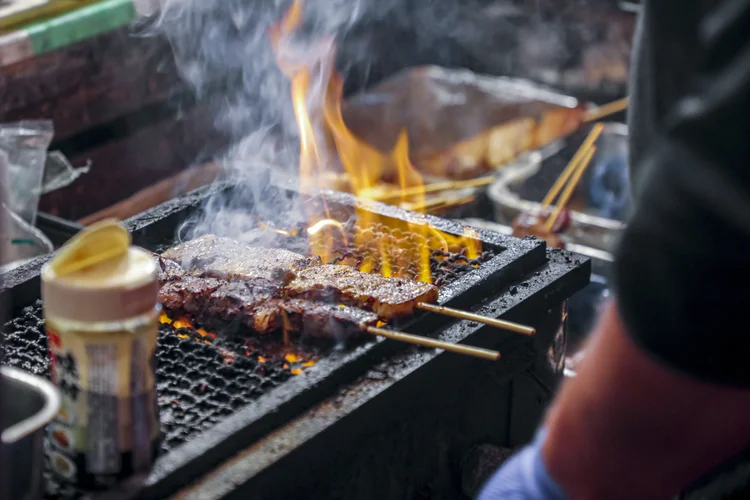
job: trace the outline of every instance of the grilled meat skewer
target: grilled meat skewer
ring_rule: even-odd
[[[177,262],[189,274],[212,277],[230,280],[236,279],[249,280],[259,279],[264,280],[279,280],[284,284],[293,280],[297,272],[307,267],[323,264],[318,256],[307,257],[284,249],[270,249],[253,247],[237,240],[211,235],[205,235],[193,240],[183,243],[164,252],[161,258]]]
[[[231,239],[207,235],[172,248],[161,255],[162,260],[170,260],[179,264],[191,275],[222,278],[231,281],[240,280],[247,281],[260,280],[264,283],[279,281],[284,286],[287,296],[314,300],[341,303],[374,312],[381,318],[386,320],[413,314],[419,303],[435,303],[438,297],[438,288],[429,284],[397,278],[386,278],[373,274],[361,272],[349,266],[323,264],[318,257],[306,257],[286,250],[256,248]]]
[[[183,311],[205,326],[220,323],[241,322],[257,333],[265,334],[283,329],[285,334],[294,332],[341,340],[346,334],[364,332],[405,342],[496,361],[500,356],[499,352],[469,346],[457,345],[429,338],[384,330],[376,327],[379,319],[376,314],[342,304],[334,305],[301,298],[289,297],[290,289],[278,280],[268,280],[256,276],[248,280],[242,279],[231,281],[208,277],[197,277],[181,270],[174,262],[155,255],[159,262],[161,286],[158,298],[165,308],[179,313]],[[322,272],[304,277],[301,281],[310,281],[311,286],[296,284],[292,290],[319,298],[332,295],[358,302],[365,302],[372,307],[378,307],[383,311],[400,312],[392,309],[384,308],[383,304],[407,304],[403,297],[414,290],[399,290],[411,282],[400,280],[393,282],[396,289],[382,289],[374,282],[359,284],[355,270],[347,271],[341,266],[317,266]],[[319,284],[326,272],[333,275],[334,286],[315,286],[315,278]],[[420,292],[427,297],[437,289],[423,284],[414,284],[423,287]],[[378,302],[365,295],[362,290],[379,295]]]
[[[212,326],[218,322],[225,323],[241,322],[256,333],[266,334],[286,328],[289,332],[305,333],[315,336],[339,339],[349,333],[363,331],[379,322],[377,315],[351,307],[320,303],[307,300],[283,297],[283,290],[278,283],[256,280],[251,282],[239,281],[230,282],[218,279],[185,276],[162,284],[159,294],[160,303],[167,309],[178,313],[183,312],[203,325]]]
[[[380,318],[389,319],[411,315],[419,303],[425,302],[432,303],[437,301],[438,291],[435,286],[425,283],[394,278],[385,278],[378,275],[361,272],[351,267],[342,265],[321,265],[304,269],[298,272],[297,277],[284,288],[289,296],[314,300],[335,301],[376,313]]]

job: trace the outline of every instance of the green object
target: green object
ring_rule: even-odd
[[[16,245],[35,245],[36,242],[34,240],[26,239],[11,239],[11,244]]]
[[[133,0],[107,0],[87,6],[52,19],[33,24],[25,28],[31,40],[33,50],[36,55],[52,51],[68,45],[123,26],[135,19],[136,15]]]

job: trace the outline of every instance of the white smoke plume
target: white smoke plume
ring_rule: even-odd
[[[233,144],[224,160],[226,176],[244,185],[232,198],[218,197],[208,201],[200,221],[191,221],[192,233],[210,232],[232,236],[244,233],[254,226],[247,207],[260,216],[283,213],[288,221],[302,219],[300,207],[288,200],[275,200],[259,188],[256,179],[269,169],[293,175],[298,169],[299,141],[287,78],[278,67],[269,36],[269,28],[280,21],[292,4],[291,0],[162,0],[163,4],[158,18],[148,29],[150,33],[166,37],[172,45],[178,68],[199,99],[215,103],[215,128],[231,138]],[[336,67],[345,77],[345,89],[352,90],[368,81],[409,66],[432,63],[447,66],[471,66],[477,71],[513,73],[519,64],[528,66],[564,64],[567,57],[563,31],[556,20],[531,19],[516,6],[524,0],[305,0],[299,36],[295,37],[296,56],[305,56],[315,40],[328,39],[334,42],[337,54]]]

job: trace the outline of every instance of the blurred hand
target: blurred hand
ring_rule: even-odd
[[[478,496],[478,500],[569,500],[562,490],[550,476],[541,456],[541,447],[547,432],[541,431],[532,444],[524,448],[509,460],[492,476]]]

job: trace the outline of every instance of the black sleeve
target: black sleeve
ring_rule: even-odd
[[[634,76],[637,93],[632,102],[631,129],[647,119],[648,136],[632,142],[635,177],[635,210],[619,244],[615,269],[616,291],[622,318],[637,343],[664,362],[693,376],[727,385],[750,386],[750,0],[692,1],[657,0],[645,2]]]

